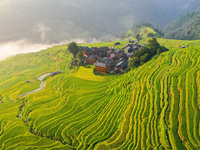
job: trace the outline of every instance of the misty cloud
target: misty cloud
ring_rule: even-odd
[[[95,38],[82,39],[80,38],[74,38],[76,39],[62,41],[58,43],[49,44],[39,43],[33,43],[29,41],[26,39],[22,39],[17,41],[13,41],[2,43],[0,43],[0,61],[1,61],[11,56],[13,56],[17,54],[25,53],[38,52],[38,51],[53,47],[54,46],[61,45],[65,45],[73,41],[75,41],[77,43],[94,43],[101,42]],[[114,39],[112,40],[117,40],[116,38],[112,37],[109,37]]]
[[[41,35],[41,41],[44,42],[46,37],[46,33],[51,30],[50,29],[50,28],[44,24],[40,23],[38,24],[37,25],[36,29]]]
[[[185,11],[186,4],[190,3],[193,0],[169,0],[165,1],[157,0],[90,0],[42,0],[38,1],[34,0],[1,0],[0,5],[0,42],[15,41],[24,38],[34,42],[53,43],[51,42],[57,43],[61,41],[77,38],[85,39],[94,37],[98,39],[105,38],[108,34],[111,36],[115,36],[129,28],[135,23],[139,21],[146,21],[155,25],[156,26],[163,26]]]
[[[17,40],[19,41],[15,41],[3,43],[0,44],[0,53],[1,53],[0,57],[0,61],[5,59],[6,58],[17,54],[24,53],[36,52],[53,46],[54,45],[42,44],[35,44],[31,43],[26,40]]]

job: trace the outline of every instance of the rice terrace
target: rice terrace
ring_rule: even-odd
[[[94,66],[79,66],[71,67],[72,54],[67,50],[67,46],[58,46],[35,53],[17,55],[4,61],[0,62],[1,82],[0,87],[1,111],[0,121],[1,125],[0,144],[1,149],[90,149],[153,149],[200,149],[200,90],[199,86],[200,80],[200,50],[199,52],[200,41],[182,41],[176,40],[158,39],[159,43],[171,49],[163,53],[158,56],[154,56],[151,60],[139,67],[124,74],[106,75],[100,76],[93,73]],[[46,84],[43,90],[21,97],[18,95],[37,89],[42,81],[37,80],[39,76],[46,73],[55,71],[56,70],[62,70],[62,73],[51,77],[45,77]],[[97,43],[98,46],[112,45],[114,43]],[[188,48],[179,48],[180,43],[186,45]]]

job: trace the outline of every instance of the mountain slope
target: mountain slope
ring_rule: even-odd
[[[200,32],[199,34],[200,28],[200,23],[199,25],[200,19],[200,12],[198,11],[196,12],[189,13],[183,16],[177,20],[168,25],[165,29],[166,34],[166,38],[181,39],[187,40],[191,40],[200,39]]]
[[[170,51],[161,54],[142,66],[123,75],[109,76],[97,76],[93,74],[93,68],[80,67],[78,71],[74,68],[70,68],[71,55],[66,51],[67,47],[63,46],[32,54],[21,55],[9,59],[0,63],[2,69],[0,73],[4,75],[0,77],[0,93],[1,97],[0,114],[1,129],[0,142],[1,149],[26,149],[37,148],[60,149],[70,149],[74,148],[79,149],[151,149],[155,148],[166,149],[198,149],[200,142],[199,124],[200,108],[199,96],[200,92],[199,84],[200,78],[200,41],[186,41],[159,39],[160,44],[170,48]],[[30,90],[31,84],[39,82],[33,79],[44,73],[54,71],[59,69],[63,70],[63,73],[47,79],[45,89],[36,93],[21,98],[17,97],[26,90]],[[111,45],[114,43],[94,43],[89,46],[102,46]],[[10,70],[5,69],[4,65],[12,66],[13,62],[22,68],[14,67]],[[26,66],[26,60],[34,62],[39,65]],[[179,45],[187,45],[188,48],[184,49],[179,48]],[[121,48],[127,43],[122,41]],[[32,83],[24,83],[29,79]],[[23,79],[19,77],[23,75]]]

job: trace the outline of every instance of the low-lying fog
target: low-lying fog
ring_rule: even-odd
[[[68,41],[64,41],[57,43],[50,44],[40,43],[34,43],[27,41],[29,40],[24,39],[16,41],[7,42],[3,43],[0,43],[0,61],[1,61],[11,56],[13,56],[17,54],[26,53],[36,52],[42,50],[58,45],[65,45],[73,41],[77,42],[78,43],[90,43],[101,42],[95,38],[87,39],[89,40],[79,39],[77,39],[79,38]],[[115,37],[113,40],[117,40]]]
[[[52,44],[53,45],[45,44],[35,44],[31,43],[26,40],[18,40],[20,41],[15,41],[4,43],[0,43],[0,61],[6,59],[6,58],[17,54],[24,53],[36,52],[40,50],[48,48],[54,45]]]

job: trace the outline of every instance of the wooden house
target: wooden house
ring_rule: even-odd
[[[101,48],[94,47],[90,48],[86,47],[83,47],[83,53],[85,57],[97,56],[102,57],[107,57],[107,53],[110,49],[107,47],[99,47]]]
[[[83,53],[85,57],[89,57],[88,56],[93,54],[93,53],[92,49],[91,49],[87,47],[83,47]]]
[[[90,56],[86,57],[85,61],[86,59],[86,63],[87,62],[91,64],[95,63],[98,59],[98,56],[96,55],[88,55]]]
[[[131,46],[129,46],[125,48],[126,53],[130,53],[134,51],[134,48]]]
[[[108,72],[108,69],[112,66],[107,63],[98,61],[94,63],[96,71],[96,72],[103,73],[104,74]]]
[[[109,70],[111,66],[111,63],[112,59],[108,57],[106,57],[102,59],[97,61],[94,63],[96,71],[100,73],[104,73],[104,74],[108,72],[108,68]]]
[[[116,54],[115,53],[111,53],[110,56],[111,59],[114,60],[116,59]]]
[[[105,56],[110,49],[108,48],[110,47],[101,47],[99,48],[95,47],[90,48],[92,49],[93,53],[93,54],[100,55],[104,55],[105,53]]]
[[[126,61],[121,61],[116,65],[116,69],[119,70],[125,70],[128,66],[128,62]]]
[[[108,52],[107,50],[107,55],[110,56],[110,54],[115,53],[115,49],[113,48],[111,48]]]
[[[116,56],[119,58],[123,57],[124,53],[121,49],[117,49],[119,50],[116,50]]]
[[[129,52],[126,54],[128,58],[132,57],[134,53],[133,52]]]

